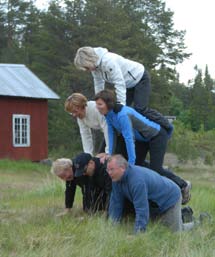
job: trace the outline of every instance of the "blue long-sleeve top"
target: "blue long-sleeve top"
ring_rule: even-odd
[[[135,224],[134,228],[135,232],[141,231],[145,231],[149,220],[149,205],[148,201],[150,200],[156,203],[158,206],[159,214],[164,212],[175,204],[179,199],[181,195],[180,188],[173,182],[167,178],[159,175],[159,174],[149,169],[142,167],[129,164],[123,175],[119,181],[112,183],[112,191],[110,200],[109,211],[109,216],[112,220],[117,222],[121,219],[123,211],[124,204],[124,200],[127,199],[133,203],[135,211]]]
[[[135,164],[136,157],[135,150],[134,140],[143,141],[148,141],[159,133],[160,129],[160,125],[148,119],[144,116],[139,113],[132,108],[127,106],[123,106],[119,112],[115,112],[111,109],[105,116],[108,126],[109,151],[110,156],[114,152],[114,148],[115,130],[121,134],[122,134],[125,140],[128,157],[128,163]]]

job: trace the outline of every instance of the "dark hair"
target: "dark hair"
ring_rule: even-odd
[[[116,104],[116,97],[113,91],[105,89],[106,90],[103,90],[96,94],[94,99],[95,99],[96,102],[98,99],[102,99],[106,104],[109,111],[110,110],[114,108]]]

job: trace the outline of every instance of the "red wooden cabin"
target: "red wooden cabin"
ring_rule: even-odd
[[[56,94],[27,68],[26,66],[14,64],[0,64],[0,159],[5,158],[16,159],[14,160],[23,159],[38,161],[47,158],[48,154],[48,99],[59,99],[58,95]]]

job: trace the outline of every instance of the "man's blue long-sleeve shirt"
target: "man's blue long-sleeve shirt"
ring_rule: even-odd
[[[109,216],[112,220],[116,221],[120,221],[123,211],[124,204],[124,200],[127,199],[134,204],[135,212],[135,226],[134,228],[136,232],[143,230],[145,230],[149,220],[149,205],[148,200],[155,202],[159,208],[159,212],[162,213],[174,205],[179,199],[181,195],[180,188],[173,182],[167,178],[159,175],[159,174],[149,169],[142,167],[133,165],[129,165],[124,174],[120,180],[112,183],[112,191],[110,201],[109,212]]]

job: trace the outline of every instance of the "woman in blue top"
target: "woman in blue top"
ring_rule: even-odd
[[[105,115],[108,127],[109,149],[109,154],[111,155],[115,153],[117,141],[117,135],[120,134],[124,139],[127,151],[128,161],[131,164],[141,165],[145,159],[148,151],[150,155],[150,159],[149,168],[174,181],[182,190],[183,204],[187,203],[190,198],[190,184],[174,174],[170,171],[163,168],[164,155],[166,151],[167,143],[172,131],[167,131],[158,124],[148,119],[130,107],[117,104],[115,94],[109,90],[101,90],[95,97],[97,108],[101,114]]]

